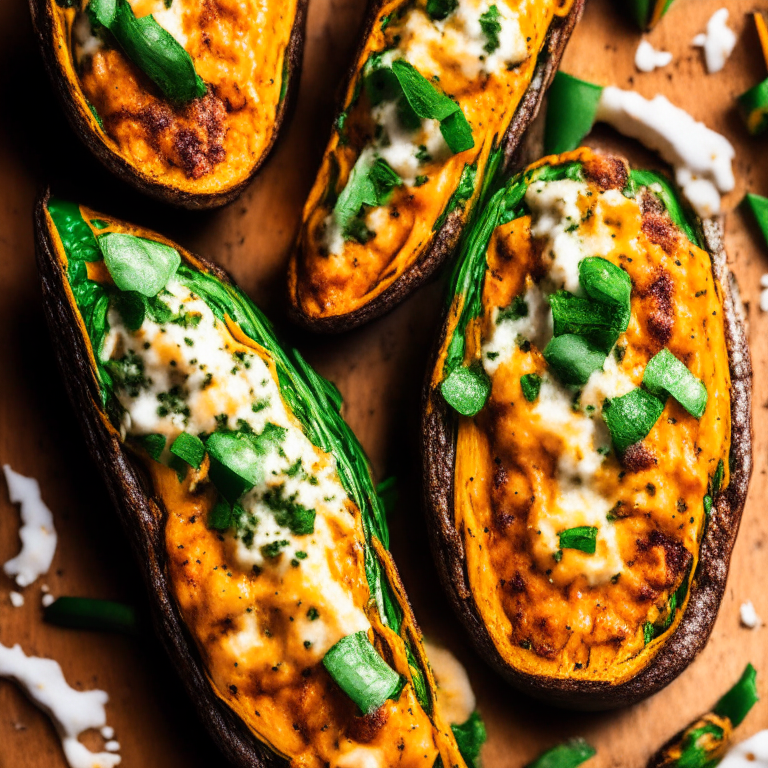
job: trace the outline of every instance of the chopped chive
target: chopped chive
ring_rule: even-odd
[[[155,461],[159,461],[166,444],[166,436],[156,433],[137,436],[133,438]]]
[[[228,529],[232,523],[232,509],[229,503],[223,499],[219,499],[209,512],[207,518],[207,525],[209,529],[224,531]]]
[[[653,394],[660,398],[671,396],[693,416],[699,420],[705,412],[708,397],[705,385],[691,373],[688,367],[665,347],[648,362],[643,377],[643,385]]]
[[[541,376],[535,373],[524,374],[520,379],[521,388],[523,395],[528,402],[533,402],[539,397],[542,381]]]
[[[606,356],[603,352],[587,340],[574,334],[565,334],[554,338],[549,342],[543,352],[544,357],[553,372],[562,383],[571,386],[579,386],[585,384],[593,372],[602,369]]]
[[[201,439],[198,437],[186,432],[182,432],[171,445],[170,450],[173,454],[194,468],[199,469],[205,454],[205,447]]]
[[[487,375],[481,367],[477,365],[469,367],[461,365],[455,368],[443,381],[440,386],[441,392],[447,403],[460,414],[466,416],[473,416],[483,408],[490,394],[491,388],[491,382]]]
[[[603,417],[608,427],[614,445],[617,451],[623,452],[630,446],[640,441],[646,437],[658,420],[664,408],[664,403],[652,394],[640,388],[636,388],[625,395],[605,401],[602,412]]]
[[[559,533],[559,543],[560,549],[573,549],[581,551],[587,554],[594,554],[596,550],[596,543],[598,528],[591,526],[579,526],[569,529],[567,529]]]

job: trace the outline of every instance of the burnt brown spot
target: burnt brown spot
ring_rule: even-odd
[[[613,156],[596,154],[584,163],[583,168],[586,178],[604,190],[613,189],[622,189],[626,186],[629,173],[627,164],[623,159]]]
[[[648,469],[656,464],[657,460],[653,452],[640,441],[628,447],[621,458],[621,463],[626,470],[633,473]]]
[[[678,232],[666,213],[661,214],[653,210],[648,210],[643,213],[642,231],[651,242],[658,245],[668,254],[674,253],[677,248],[678,242]]]
[[[648,315],[647,324],[650,335],[662,346],[666,344],[671,337],[674,321],[674,316],[671,298],[674,288],[674,284],[667,270],[659,269],[656,277],[650,285],[643,293],[644,297],[649,297],[653,300],[654,308]]]
[[[516,572],[514,577],[510,580],[506,582],[505,587],[510,593],[519,594],[526,592],[526,584],[524,579],[520,573]]]
[[[692,560],[692,555],[683,544],[662,531],[655,529],[645,538],[636,541],[640,559],[644,560],[653,566],[648,570],[648,582],[650,586],[659,589],[668,589],[679,582]]]
[[[379,709],[365,716],[352,718],[347,728],[347,735],[354,741],[362,743],[369,743],[374,740],[386,723],[389,715],[388,710],[381,706]]]

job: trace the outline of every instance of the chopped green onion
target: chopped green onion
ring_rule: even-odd
[[[713,505],[713,501],[712,497],[707,493],[703,498],[703,505],[706,517],[707,515],[708,517],[711,513]]]
[[[588,554],[594,554],[596,550],[596,543],[598,528],[591,526],[580,526],[565,530],[559,533],[559,543],[560,549],[575,549]]]
[[[558,70],[549,90],[544,139],[546,154],[557,154],[576,149],[591,129],[595,121],[597,110],[603,87],[584,81]]]
[[[691,415],[698,419],[704,414],[708,397],[705,385],[691,373],[687,366],[665,347],[648,362],[643,377],[643,385],[653,394],[660,398],[665,398],[669,395],[679,402]]]
[[[768,129],[768,78],[737,97],[739,111],[742,116],[751,135],[760,135]]]
[[[593,299],[611,306],[618,312],[614,325],[619,335],[625,332],[628,326],[630,315],[631,279],[625,271],[611,262],[601,257],[588,257],[579,262],[579,282],[588,296]]]
[[[719,459],[716,469],[711,481],[710,488],[710,495],[713,497],[720,491],[724,477],[724,463],[722,459]]]
[[[735,728],[742,723],[747,714],[759,699],[756,686],[756,671],[752,664],[748,663],[740,679],[718,702],[714,709],[714,713],[722,717],[727,717]]]
[[[122,603],[105,600],[88,598],[63,596],[58,598],[52,603],[44,608],[43,615],[46,622],[59,626],[76,629],[123,632],[129,634],[138,634],[138,622],[135,608]]]
[[[768,197],[761,196],[755,194],[749,193],[745,196],[744,201],[750,209],[760,229],[766,244],[768,244]]]
[[[155,241],[123,233],[108,233],[97,237],[108,270],[117,287],[122,291],[135,291],[146,297],[154,297],[163,289],[175,274],[181,262],[180,254],[173,248]]]
[[[607,425],[616,450],[622,453],[630,446],[640,441],[646,437],[658,420],[664,408],[664,403],[646,390],[637,388],[624,395],[606,401],[603,407],[602,414]]]
[[[458,0],[427,0],[426,9],[428,15],[434,20],[443,20],[458,7]]]
[[[452,723],[451,728],[456,740],[459,751],[468,767],[469,768],[480,768],[479,756],[481,748],[487,739],[487,734],[485,726],[479,714],[476,709],[465,722],[458,725]]]
[[[147,301],[146,297],[135,291],[119,291],[112,297],[113,305],[122,318],[125,325],[128,330],[135,331],[141,327],[144,321],[147,310]]]
[[[544,753],[532,762],[526,765],[525,768],[575,768],[596,754],[596,750],[584,740],[580,738],[574,738],[569,741],[554,747]]]
[[[233,514],[231,505],[225,499],[219,499],[208,513],[207,520],[207,527],[212,530],[225,531],[232,525]]]
[[[200,438],[183,431],[171,445],[170,450],[173,454],[194,468],[199,469],[205,454],[205,446]]]
[[[562,290],[552,294],[549,298],[553,316],[553,330],[556,337],[568,334],[574,334],[587,340],[607,356],[620,334],[617,324],[617,312],[614,306],[591,299],[579,297]]]
[[[433,231],[439,230],[443,225],[448,216],[457,208],[473,196],[477,170],[477,166],[473,164],[465,164],[460,177],[458,186],[451,196],[444,210],[435,223],[433,227]]]
[[[517,295],[508,306],[498,310],[496,318],[496,325],[506,320],[517,320],[529,315],[529,310],[528,305],[523,295]]]
[[[343,638],[328,650],[323,659],[323,665],[342,690],[355,702],[363,714],[369,714],[380,708],[388,699],[397,697],[402,688],[402,678],[386,663],[372,645],[365,631],[360,631]]]
[[[473,416],[482,409],[490,394],[491,388],[491,382],[484,370],[478,365],[467,367],[462,365],[455,368],[443,381],[440,386],[441,392],[447,403],[459,413],[465,416]]]
[[[562,383],[571,386],[579,386],[585,384],[593,372],[602,369],[606,356],[603,352],[587,340],[574,334],[565,334],[554,338],[549,342],[543,352],[543,356],[552,370]]]
[[[142,435],[134,437],[135,442],[139,444],[155,461],[159,461],[166,444],[166,436],[156,433]]]
[[[499,48],[500,42],[499,37],[502,28],[499,20],[501,16],[497,6],[493,4],[479,17],[479,23],[483,33],[486,38],[486,42],[483,49],[487,54],[491,54]]]
[[[542,380],[540,376],[534,372],[530,374],[524,374],[520,379],[521,388],[523,395],[528,402],[533,402],[539,397]]]
[[[389,515],[395,508],[397,503],[398,497],[397,480],[395,476],[390,476],[379,483],[376,487],[376,493],[380,500],[383,506],[385,514]]]
[[[169,32],[159,25],[152,14],[137,19],[128,0],[91,0],[87,8],[91,19],[111,32],[130,60],[154,82],[168,99],[177,102],[185,102],[204,96],[208,89],[196,71],[191,57],[183,47]]]

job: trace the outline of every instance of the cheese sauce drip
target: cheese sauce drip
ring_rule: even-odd
[[[169,438],[159,461],[146,460],[154,485],[168,512],[165,532],[174,594],[219,696],[274,750],[297,765],[342,768],[383,768],[394,763],[431,768],[438,754],[432,724],[416,699],[412,686],[407,685],[397,701],[388,701],[370,718],[360,717],[356,706],[332,681],[320,663],[327,650],[342,637],[372,627],[367,612],[370,598],[364,567],[364,541],[360,514],[340,483],[334,458],[314,447],[284,404],[269,355],[218,320],[206,303],[175,278],[156,299],[154,307],[137,331],[128,330],[114,305],[108,313],[109,329],[99,353],[113,379],[122,412],[120,427],[123,437],[134,441],[152,433]],[[277,433],[276,444],[264,457],[264,479],[242,497],[234,527],[223,534],[207,527],[206,520],[216,496],[207,480],[208,458],[181,481],[170,467],[168,446],[183,431],[202,435],[224,428]],[[280,514],[298,506],[315,511],[314,532],[295,534]],[[158,322],[157,300],[166,306]]]
[[[456,205],[463,205],[474,195],[474,183],[465,168],[471,166],[480,180],[494,139],[500,139],[531,80],[537,57],[555,13],[566,14],[569,4],[523,0],[460,0],[444,19],[430,18],[425,0],[416,3],[390,2],[382,10],[355,68],[359,74],[348,90],[343,125],[333,134],[316,181],[304,209],[302,231],[289,276],[290,288],[295,300],[309,316],[329,316],[351,312],[377,296],[418,259],[431,242],[436,222],[446,209],[464,171],[470,185]],[[437,88],[458,102],[472,129],[474,148],[453,155],[441,132],[438,120],[422,119],[415,125],[403,125],[396,99],[371,104],[363,83],[374,66],[389,66],[396,60],[405,60]],[[384,204],[365,208],[353,232],[343,230],[333,209],[335,198],[328,191],[340,193],[349,181],[351,171],[361,157],[366,160],[383,159],[402,180]]]
[[[59,33],[68,43],[61,63],[80,84],[84,98],[100,118],[105,133],[115,150],[150,177],[186,191],[211,192],[246,179],[273,139],[276,117],[284,94],[283,81],[285,52],[292,32],[297,0],[208,0],[204,3],[187,0],[175,0],[166,7],[164,0],[128,0],[138,18],[152,14],[159,25],[169,32],[190,55],[196,70],[208,87],[208,94],[185,105],[170,104],[139,68],[132,63],[107,32],[93,31],[86,10],[87,0],[71,9],[55,5]]]
[[[467,334],[492,382],[490,400],[476,417],[460,419],[455,475],[457,528],[465,532],[470,579],[478,606],[504,656],[524,671],[589,679],[629,677],[646,658],[646,626],[680,619],[669,599],[695,567],[705,522],[703,498],[720,459],[727,460],[730,436],[729,368],[723,327],[721,290],[713,277],[709,254],[687,241],[647,189],[634,198],[596,184],[587,174],[585,180],[533,181],[524,199],[530,213],[496,228],[488,248],[482,315]],[[578,263],[587,256],[599,256],[626,270],[632,280],[631,321],[602,366],[579,390],[562,386],[541,355],[553,333],[549,295],[562,289],[584,297],[579,281]],[[622,396],[641,385],[646,362],[665,346],[674,353],[707,388],[709,399],[705,414],[697,421],[670,396],[659,420],[645,439],[619,458],[601,413],[607,399]],[[560,532],[582,526],[594,527],[597,533],[595,554],[559,546]],[[522,394],[521,375],[541,376],[541,393],[530,403]]]

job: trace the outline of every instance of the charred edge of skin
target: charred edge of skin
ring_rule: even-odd
[[[35,210],[36,258],[41,280],[44,310],[51,335],[57,340],[56,349],[57,360],[69,397],[75,408],[92,459],[99,467],[149,594],[154,629],[210,736],[229,762],[237,768],[286,768],[288,762],[268,750],[247,728],[239,717],[215,694],[202,661],[171,594],[164,537],[164,524],[167,514],[159,498],[153,497],[149,477],[105,424],[101,416],[99,388],[93,372],[86,341],[79,329],[76,311],[67,297],[67,280],[56,254],[56,248],[46,220],[46,205],[50,194],[46,191],[38,199]],[[200,258],[204,269],[227,282],[229,278],[221,271]],[[185,261],[187,252],[180,250]]]
[[[728,487],[716,495],[699,552],[699,561],[690,590],[690,597],[680,621],[658,652],[635,676],[623,683],[555,679],[548,676],[525,673],[510,666],[499,653],[483,621],[471,591],[462,536],[455,526],[454,507],[454,470],[458,422],[430,380],[448,331],[446,322],[434,348],[423,391],[421,432],[423,472],[423,497],[433,557],[444,588],[455,611],[464,624],[478,651],[493,668],[513,686],[532,696],[567,708],[596,711],[626,706],[656,693],[675,679],[705,646],[714,624],[725,588],[731,556],[746,499],[752,468],[752,426],[751,421],[752,369],[745,331],[745,316],[735,283],[726,263],[721,219],[710,219],[702,224],[707,249],[711,256],[713,273],[720,283],[724,294],[724,323],[731,381],[731,420],[730,479]]]
[[[90,112],[83,102],[84,97],[78,81],[71,82],[59,67],[53,46],[55,0],[29,0],[33,28],[51,85],[72,129],[94,156],[113,174],[148,196],[174,206],[194,210],[200,210],[220,207],[236,199],[250,183],[274,150],[278,140],[284,133],[283,128],[294,111],[298,93],[305,35],[308,0],[298,0],[294,22],[284,56],[288,81],[288,89],[276,112],[273,133],[270,141],[246,178],[234,185],[217,192],[201,193],[183,191],[155,180],[107,145],[90,127]]]
[[[306,314],[298,304],[296,295],[288,296],[288,313],[291,320],[298,325],[313,332],[329,334],[344,332],[369,322],[387,313],[429,280],[454,250],[461,236],[466,219],[462,210],[458,209],[449,215],[441,228],[436,234],[426,252],[385,290],[365,305],[351,312],[327,317],[312,317]],[[537,114],[547,89],[556,71],[572,31],[581,17],[586,0],[575,0],[567,16],[553,19],[538,58],[531,81],[502,139],[505,165],[510,166],[527,128]],[[365,23],[360,45],[352,61],[357,62],[383,3],[376,3],[371,9]],[[342,93],[346,93],[349,84],[357,73],[353,63]],[[337,114],[344,105],[340,100]]]

